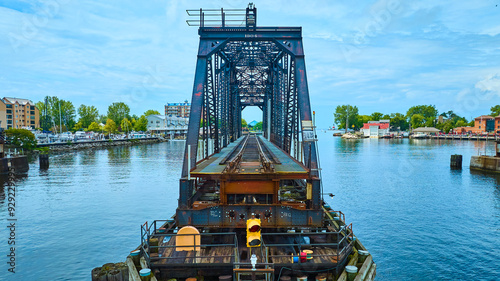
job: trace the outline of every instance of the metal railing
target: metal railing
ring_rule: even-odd
[[[291,254],[296,255],[306,249],[313,249],[314,247],[318,247],[335,249],[335,252],[324,254],[317,254],[313,252],[311,255],[312,258],[317,257],[324,257],[331,258],[332,263],[339,263],[345,259],[349,255],[352,250],[354,242],[352,228],[352,224],[348,225],[343,225],[338,232],[332,232],[325,229],[318,230],[317,232],[299,232],[277,233],[262,233],[263,246],[266,252],[269,253],[268,257],[272,260],[272,258],[289,258],[292,260]],[[269,251],[271,247],[288,247],[288,254],[273,254]],[[288,237],[280,240],[290,241],[291,242],[268,243],[264,243],[269,236]],[[327,242],[329,241],[336,241],[334,242]]]
[[[222,259],[229,258],[230,263],[239,262],[238,252],[238,241],[235,232],[219,233],[181,234],[177,234],[177,229],[173,229],[174,224],[168,224],[169,220],[156,220],[149,224],[147,222],[141,225],[141,252],[145,258],[149,266],[156,263],[166,263],[173,262],[179,265],[179,260],[183,264],[196,264],[198,265],[203,263],[214,264],[213,262],[207,262],[208,259]],[[223,247],[231,247],[231,254],[209,254],[201,255],[202,250],[210,248],[221,248]],[[193,244],[187,245],[176,245],[175,238],[180,236],[185,237],[192,237]],[[151,239],[158,239],[158,245],[151,245]],[[181,252],[190,253],[190,256],[174,254],[176,252]],[[174,249],[166,256],[164,256],[168,249]],[[169,226],[170,227],[162,229],[157,226]],[[199,236],[200,243],[197,242],[196,236]],[[223,242],[226,239],[232,242]],[[203,242],[207,240],[211,241],[209,243]],[[193,250],[186,250],[186,248],[192,248]],[[220,239],[213,239],[216,237],[220,237]],[[182,251],[177,249],[182,247]],[[152,256],[157,253],[157,256]]]

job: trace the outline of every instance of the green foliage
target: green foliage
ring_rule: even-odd
[[[108,119],[106,115],[99,115],[97,122],[99,123],[106,124],[107,120]]]
[[[412,129],[415,129],[419,127],[423,127],[425,124],[425,118],[423,115],[419,114],[413,114],[411,118],[410,122]]]
[[[144,114],[146,117],[150,115],[160,115],[160,112],[159,111],[150,109],[151,110],[146,110],[148,111],[144,112]]]
[[[48,121],[48,127],[43,129],[48,130],[54,124],[59,130],[59,125],[65,125],[66,128],[72,128],[75,124],[75,108],[72,102],[63,100],[55,96],[52,97],[48,96],[47,99],[48,100],[47,105],[47,117],[44,116],[45,105],[44,101],[37,102],[36,105],[40,112],[40,121],[42,125],[45,119]]]
[[[368,121],[372,121],[372,120],[371,116],[365,115],[358,115],[356,122],[354,124],[356,129],[362,128],[364,123],[368,123]]]
[[[132,130],[133,128],[131,122],[127,119],[129,118],[124,118],[121,123],[120,126],[122,132],[128,132]]]
[[[468,124],[466,121],[462,120],[458,120],[455,124],[455,127],[466,127]]]
[[[83,128],[87,128],[91,123],[97,121],[99,117],[98,109],[94,106],[87,106],[83,104],[79,106],[78,111],[78,112],[79,117],[80,115],[79,122],[81,122]]]
[[[108,107],[107,117],[115,122],[115,124],[121,124],[121,121],[125,118],[129,118],[130,108],[125,103],[121,102],[117,102],[112,104]]]
[[[336,124],[339,124],[338,128],[341,129],[345,129],[346,125],[346,119],[348,120],[349,126],[350,128],[354,124],[356,128],[356,123],[358,119],[358,109],[356,106],[346,105],[340,105],[336,107],[336,110],[334,114],[334,120]]]
[[[379,112],[375,112],[370,115],[370,116],[373,122],[374,121],[378,121],[382,119],[383,115],[383,114]]]
[[[241,120],[242,128],[249,126],[248,125],[246,120],[242,118]]]
[[[419,114],[417,115],[421,115],[415,119],[415,121],[420,120],[416,123],[420,125],[421,126],[430,126],[430,127],[434,125],[434,121],[436,118],[438,114],[438,112],[434,105],[417,105],[419,106],[414,106],[410,108],[407,112],[406,116],[409,120],[410,118],[410,123],[412,124],[412,128],[416,128],[418,127],[413,127],[413,116]],[[422,116],[422,120],[419,119],[421,119]]]
[[[97,132],[102,130],[101,126],[96,122],[92,122],[88,127],[87,131],[90,131]]]
[[[108,119],[105,126],[104,127],[104,131],[105,131],[109,133],[114,133],[117,129],[116,123],[111,119]]]
[[[137,131],[147,131],[147,127],[148,121],[144,114],[135,122],[134,126],[134,130]]]
[[[254,127],[253,128],[254,131],[262,131],[263,124],[262,120],[261,122],[256,123]]]
[[[6,135],[13,145],[18,146],[26,150],[32,150],[36,147],[37,143],[37,142],[36,138],[33,133],[28,130],[24,129],[15,129],[11,128],[13,129],[8,129],[5,131]]]
[[[396,128],[399,128],[399,130],[404,131],[408,130],[409,126],[406,116],[400,113],[391,113],[390,118],[390,125]]]
[[[491,114],[490,115],[494,117],[496,117],[500,115],[500,105],[496,105],[490,108],[491,112]]]
[[[73,130],[74,131],[78,131],[83,128],[82,122],[80,121],[74,125]]]

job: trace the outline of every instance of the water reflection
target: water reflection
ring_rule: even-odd
[[[130,148],[131,147],[128,146],[124,147],[118,147],[108,148],[108,160],[112,163],[116,162],[121,163],[130,163]]]
[[[0,175],[0,206],[4,204],[5,202],[6,197],[6,193],[8,193],[9,185],[9,181],[13,180],[14,185],[16,185],[20,182],[27,178],[27,174],[18,174],[20,175],[15,175],[9,179],[9,175]]]

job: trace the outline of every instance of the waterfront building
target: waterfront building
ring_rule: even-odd
[[[381,120],[379,121],[369,121],[368,123],[364,123],[362,129],[361,127],[361,132],[363,132],[364,136],[366,136],[372,138],[377,138],[382,137],[389,134],[390,126],[390,121],[388,120]]]
[[[167,103],[167,105],[165,105],[165,116],[178,117],[189,118],[189,116],[191,105],[186,99],[183,103]]]
[[[189,120],[188,118],[172,116],[158,115],[150,115],[146,117],[148,121],[147,130],[153,133],[162,134],[173,135],[171,136],[180,135],[185,135],[187,132]]]
[[[21,98],[5,97],[0,100],[0,126],[2,129],[19,128],[29,128],[34,129],[39,127],[39,110],[31,100]]]
[[[500,134],[500,115],[499,115],[495,117],[495,129],[494,129],[496,133]]]
[[[454,129],[455,134],[456,133],[463,134],[465,133],[482,134],[489,132],[494,132],[495,130],[499,130],[498,127],[497,123],[496,118],[488,115],[481,115],[483,116],[476,117],[474,120],[474,127],[458,127]]]

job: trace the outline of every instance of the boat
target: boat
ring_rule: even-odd
[[[419,132],[416,133],[410,136],[410,138],[415,139],[426,139],[430,137],[425,133]]]

